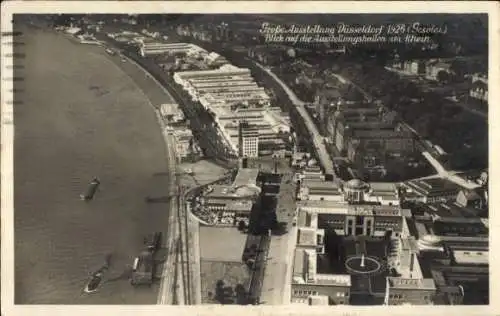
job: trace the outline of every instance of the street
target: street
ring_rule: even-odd
[[[321,164],[324,167],[326,175],[327,174],[335,175],[333,162],[332,161],[324,143],[324,138],[322,137],[313,121],[307,112],[305,108],[305,103],[299,99],[291,89],[275,74],[269,69],[256,62],[254,62],[257,66],[263,70],[269,75],[283,88],[293,104],[295,105],[298,111],[305,123],[311,135],[314,146],[318,154]]]

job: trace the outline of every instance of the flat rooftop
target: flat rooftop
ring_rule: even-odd
[[[242,184],[239,188],[233,185],[227,186],[229,185],[213,185],[211,192],[205,195],[206,200],[221,200],[240,199],[244,199],[246,198],[251,199],[260,193],[260,189],[251,187],[247,187]]]
[[[213,79],[209,80],[191,79],[189,81],[193,87],[197,89],[201,88],[222,87],[229,87],[245,85],[252,84],[250,83],[256,84],[254,80],[250,75],[247,75],[242,77],[238,77],[233,80],[229,81],[224,79]]]
[[[488,265],[489,263],[489,252],[487,251],[477,251],[467,250],[469,251],[461,250],[453,250],[452,252],[455,260],[457,264],[475,264]]]
[[[295,251],[293,274],[293,283],[304,284],[332,285],[343,286],[351,287],[351,276],[346,274],[332,274],[318,273],[316,272],[317,268],[316,263],[317,259],[316,250],[306,250],[302,248],[297,248]],[[314,275],[313,280],[306,280],[303,278],[307,268],[309,275]]]
[[[231,211],[233,211],[245,213],[250,213],[252,209],[253,205],[253,203],[249,201],[231,201],[226,204],[227,209]]]
[[[370,205],[366,204],[362,205],[351,205],[346,203],[333,201],[320,201],[309,200],[305,201],[299,201],[298,204],[302,209],[319,214],[327,214],[350,215],[362,215],[385,216],[394,216],[399,217],[407,214],[401,208],[400,206],[392,205]]]
[[[438,195],[444,192],[450,192],[457,193],[462,188],[453,182],[449,181],[445,179],[437,178],[431,179],[425,179],[411,180],[403,183],[408,187],[420,194],[427,196]]]
[[[454,202],[447,203],[442,203],[425,206],[425,212],[430,215],[433,215],[444,218],[466,218],[470,219],[477,218],[479,219],[476,213],[469,209],[462,207],[458,205]]]
[[[233,186],[238,186],[252,184],[252,185],[256,185],[256,181],[259,174],[259,169],[240,168],[233,182]]]
[[[369,183],[370,189],[372,189],[375,195],[376,194],[381,194],[385,192],[392,193],[396,192],[397,190],[395,183],[385,182],[371,182]]]
[[[276,210],[277,218],[278,222],[289,222],[289,214],[294,214],[296,209],[296,185],[292,178],[293,177],[291,173],[282,175],[281,180],[279,192],[277,198],[277,203]]]
[[[298,230],[298,245],[301,246],[315,246],[317,241],[316,238],[316,229],[314,228],[304,227],[300,227]]]
[[[337,190],[337,192],[340,188],[339,184],[335,182],[331,181],[326,181],[319,179],[313,178],[315,179],[306,179],[302,180],[301,185],[305,187],[307,187],[311,189],[326,190]]]
[[[389,285],[391,288],[410,289],[428,289],[432,290],[436,288],[435,284],[433,279],[414,279],[406,278],[392,277],[388,277]]]

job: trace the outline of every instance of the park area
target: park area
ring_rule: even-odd
[[[246,291],[250,278],[250,272],[248,268],[242,261],[242,255],[247,236],[239,231],[235,228],[200,227],[201,274],[202,302],[205,304],[244,304],[246,297]]]

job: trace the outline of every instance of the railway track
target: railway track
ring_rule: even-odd
[[[190,265],[192,261],[190,259],[189,234],[185,205],[183,200],[184,188],[179,185],[178,204],[178,221],[180,236],[179,234],[180,254],[180,260],[181,274],[184,292],[184,301],[185,305],[189,305],[193,304],[192,299],[192,281],[191,269]]]

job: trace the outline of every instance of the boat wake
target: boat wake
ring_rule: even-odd
[[[106,255],[106,256],[104,265],[99,269],[97,271],[93,272],[91,277],[90,279],[85,286],[83,290],[84,293],[93,293],[97,292],[98,288],[102,284],[104,273],[105,272],[109,269],[111,256],[110,254]]]

